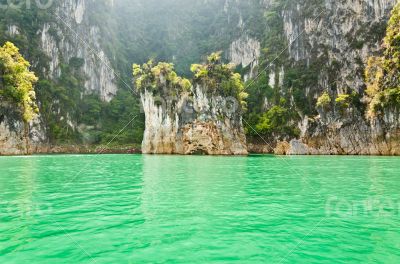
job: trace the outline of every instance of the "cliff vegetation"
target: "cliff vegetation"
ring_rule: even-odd
[[[383,43],[384,53],[383,51],[383,56],[369,58],[365,73],[367,85],[366,91],[368,98],[368,117],[372,118],[384,114],[385,110],[399,109],[400,105],[400,2],[394,8],[391,15]]]

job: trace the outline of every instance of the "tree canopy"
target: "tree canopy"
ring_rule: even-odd
[[[185,78],[179,77],[174,70],[174,66],[172,63],[160,62],[156,64],[151,60],[141,66],[137,64],[133,64],[133,77],[134,75],[136,89],[140,91],[144,89],[155,91],[159,90],[162,87],[167,87],[169,93],[174,92],[174,93],[178,92],[189,91],[193,84],[198,84],[205,85],[208,92],[213,93],[227,97],[231,96],[235,98],[241,103],[242,109],[246,109],[246,99],[248,95],[244,90],[244,85],[240,74],[234,72],[235,65],[229,64],[224,64],[221,59],[221,51],[208,56],[206,63],[202,64],[192,64],[191,69],[194,75],[192,82]]]
[[[162,86],[166,86],[171,89],[179,92],[183,91],[187,91],[191,88],[191,84],[189,80],[178,76],[174,70],[174,65],[171,63],[159,62],[157,65],[151,60],[141,66],[137,64],[133,64],[133,74],[135,81],[135,85],[136,89],[140,91],[145,89],[152,90],[156,90]]]
[[[383,42],[384,52],[382,57],[371,57],[369,59],[365,74],[366,76],[367,88],[366,92],[369,99],[368,117],[373,117],[380,113],[384,112],[384,109],[388,107],[400,107],[400,2],[393,9],[388,25],[386,35]]]
[[[206,85],[208,89],[208,91],[212,93],[215,92],[226,97],[231,96],[235,97],[241,104],[242,108],[246,109],[247,104],[245,100],[249,96],[245,91],[244,86],[241,75],[239,73],[235,73],[234,70],[235,66],[232,64],[224,64],[221,59],[221,52],[217,52],[209,55],[205,64],[194,64],[191,66],[191,70],[194,74],[194,83],[198,83]]]
[[[30,65],[19,52],[19,50],[12,42],[6,42],[0,49],[0,76],[1,80],[0,85],[0,95],[1,101],[8,102],[12,104],[16,104],[22,116],[24,122],[28,122],[33,119],[38,112],[38,108],[36,102],[36,95],[33,86],[38,80],[34,73],[29,70]]]

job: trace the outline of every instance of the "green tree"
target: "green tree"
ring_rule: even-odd
[[[318,107],[325,108],[326,110],[327,106],[328,108],[331,102],[331,99],[329,94],[328,92],[324,92],[317,100],[317,102],[316,106]]]
[[[298,136],[299,132],[290,124],[290,120],[292,119],[293,115],[290,110],[286,108],[282,105],[275,105],[261,116],[258,123],[255,128],[258,133],[262,135],[286,135],[291,137]]]
[[[336,97],[335,102],[340,108],[344,109],[349,107],[350,105],[351,99],[351,95],[347,94],[339,94],[337,98]]]
[[[38,113],[38,108],[36,102],[36,95],[33,86],[38,80],[34,73],[29,70],[30,65],[19,52],[19,50],[12,42],[6,42],[0,49],[0,76],[1,80],[0,85],[0,97],[2,101],[16,105],[24,123],[24,127],[27,152],[29,152],[29,123]]]
[[[216,93],[227,97],[231,96],[237,99],[241,104],[242,110],[246,110],[247,106],[247,102],[245,101],[248,95],[245,91],[243,82],[240,74],[233,71],[234,65],[230,64],[226,64],[222,63],[221,56],[221,52],[216,52],[209,55],[205,64],[194,64],[191,66],[191,70],[194,74],[194,83],[198,83],[203,84],[208,88],[208,92],[212,93]]]
[[[150,61],[146,63],[141,66],[136,64],[133,65],[133,76],[135,80],[135,86],[137,90],[141,91],[145,89],[152,90],[156,90],[162,87],[167,86],[170,93],[177,92],[187,91],[191,88],[191,84],[189,80],[178,76],[174,70],[174,65],[171,63],[159,62],[156,66],[151,59]]]
[[[374,117],[378,114],[384,112],[385,108],[390,107],[400,107],[400,2],[394,8],[391,15],[384,40],[384,52],[382,57],[373,57],[369,58],[365,73],[367,88],[366,92],[369,99],[368,112],[368,117]]]

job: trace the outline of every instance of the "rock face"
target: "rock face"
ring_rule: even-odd
[[[362,91],[364,85],[363,76],[363,68],[369,56],[380,50],[380,45],[389,16],[397,0],[368,0],[358,1],[346,0],[342,1],[324,0],[313,8],[313,13],[309,13],[310,1],[300,1],[283,11],[284,34],[288,44],[288,58],[298,62],[307,62],[307,66],[319,59],[325,60],[318,71],[320,89],[329,89],[332,85],[331,81],[335,81],[337,92],[346,92],[341,89],[348,87],[358,92]],[[340,64],[335,71],[335,78],[331,78],[330,73],[334,64]]]
[[[235,106],[230,104],[229,98],[207,95],[207,87],[196,85],[192,90],[181,95],[177,100],[166,97],[154,97],[152,93],[146,90],[140,94],[145,114],[146,126],[142,147],[142,152],[149,154],[195,154],[218,155],[247,155],[246,139],[243,131],[241,115],[236,110]]]
[[[96,11],[96,5],[102,6],[94,0],[65,0],[61,1],[49,1],[49,8],[45,10],[52,19],[42,24],[34,25],[39,29],[36,33],[37,41],[31,39],[32,45],[38,45],[45,55],[47,55],[45,68],[36,70],[36,74],[41,76],[41,80],[46,80],[56,83],[60,77],[64,66],[70,63],[71,59],[82,60],[81,75],[85,76],[84,87],[82,87],[82,97],[89,94],[98,94],[101,100],[108,102],[117,94],[117,85],[115,75],[110,60],[101,46],[102,34],[100,27],[91,18]],[[0,113],[4,117],[0,121],[0,154],[14,155],[14,154],[26,154],[26,145],[23,126],[18,115],[14,115],[0,104]],[[31,146],[29,152],[42,152],[48,147],[44,145],[47,141],[44,121],[40,115],[30,125],[29,141]],[[9,24],[4,34],[11,38],[15,37],[23,39],[28,38],[17,24]],[[77,123],[71,118],[74,114],[61,107],[55,112],[62,119],[66,119],[70,129],[75,130]],[[107,8],[112,8],[112,1],[104,1]],[[32,57],[31,65],[36,66],[38,58]],[[54,100],[53,104],[58,104],[58,100]],[[34,20],[32,23],[41,23]]]
[[[398,109],[386,109],[384,116],[370,120],[366,118],[363,104],[365,92],[364,69],[369,57],[382,52],[382,40],[389,17],[396,0],[374,0],[357,1],[347,0],[341,1],[323,0],[312,3],[305,0],[291,3],[282,8],[280,18],[283,25],[284,36],[288,48],[280,57],[282,65],[273,65],[274,70],[269,75],[269,86],[279,90],[281,95],[291,98],[291,108],[297,112],[299,117],[298,128],[301,132],[298,138],[280,136],[268,140],[269,144],[262,142],[250,145],[250,151],[271,152],[272,147],[277,154],[303,154],[400,155],[400,138],[399,113]],[[299,69],[312,69],[314,80],[307,80],[312,84],[290,85],[286,73]],[[360,105],[350,105],[346,110],[340,110],[335,104],[334,99],[341,94],[355,94],[360,100]],[[333,101],[331,110],[324,112],[316,109],[314,101],[325,91],[329,92]],[[313,113],[306,113],[298,103],[293,95],[288,96],[294,89],[298,89],[311,102],[310,107]],[[269,10],[272,2],[280,1],[265,1],[265,9]],[[264,108],[268,109],[272,106],[266,103]],[[269,103],[270,98],[264,100]]]
[[[292,45],[289,50],[290,57],[296,61],[312,60],[315,54],[323,54],[325,48],[326,52],[324,56],[329,64],[339,63],[333,78],[328,71],[322,70],[319,74],[319,83],[320,89],[331,91],[331,94],[349,93],[348,89],[357,94],[363,95],[365,87],[363,68],[370,56],[380,51],[381,47],[382,33],[376,32],[385,28],[391,10],[396,2],[395,0],[366,1],[337,1],[325,0],[320,10],[324,12],[322,18],[313,19],[309,18],[301,19],[299,8],[285,12],[284,19],[285,34]],[[376,155],[400,155],[400,139],[399,112],[395,109],[387,109],[383,117],[367,120],[363,112],[353,106],[345,110],[334,109],[327,113],[319,111],[320,115],[315,118],[303,117],[298,126],[302,132],[299,140],[291,140],[286,154],[325,154]],[[305,34],[299,34],[303,29]]]
[[[57,5],[54,16],[55,23],[45,23],[40,33],[41,39],[41,47],[50,58],[49,66],[48,77],[52,79],[57,79],[61,74],[61,64],[69,62],[72,57],[84,60],[83,69],[83,73],[87,78],[85,82],[85,93],[90,94],[95,93],[99,94],[101,99],[108,102],[114,97],[117,91],[116,79],[110,61],[100,45],[102,36],[98,25],[94,24],[90,21],[90,11],[95,10],[95,3],[89,0],[64,0]]]
[[[261,52],[261,45],[259,41],[246,35],[242,36],[242,37],[231,43],[229,50],[229,58],[232,64],[239,65],[243,68],[249,67],[250,68],[248,72],[244,77],[245,82],[246,81],[251,78],[255,77],[255,68],[258,64],[258,60],[260,56]]]
[[[30,130],[28,136],[28,145],[26,140],[24,130],[24,126],[23,122],[19,121],[9,121],[5,115],[0,115],[0,155],[21,155],[40,152],[39,148],[40,150],[45,142],[46,136],[40,123],[39,118],[34,119],[30,124]]]
[[[372,120],[369,122],[364,119],[359,117],[359,114],[354,114],[347,110],[347,116],[339,119],[330,120],[326,118],[314,120],[305,119],[303,132],[299,140],[291,140],[288,146],[285,150],[286,154],[296,155],[315,154],[338,154],[361,155],[400,155],[400,112],[394,109],[386,113],[383,117]]]

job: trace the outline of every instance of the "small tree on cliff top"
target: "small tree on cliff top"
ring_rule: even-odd
[[[135,86],[137,90],[142,91],[146,89],[154,91],[162,87],[166,87],[172,90],[179,92],[186,91],[190,90],[191,84],[189,80],[178,76],[174,70],[173,64],[169,63],[161,62],[155,65],[152,60],[146,63],[141,66],[136,64],[133,65],[133,74],[135,81]]]
[[[241,75],[233,71],[234,65],[230,64],[223,64],[221,60],[221,52],[217,53],[214,53],[209,56],[205,64],[194,64],[191,66],[191,70],[194,74],[194,82],[205,85],[209,92],[218,94],[226,97],[231,96],[235,98],[241,103],[242,109],[246,109],[246,99],[248,95],[244,90],[244,85],[241,78]],[[133,64],[133,74],[135,81],[135,86],[137,90],[141,91],[145,89],[156,91],[161,88],[164,87],[168,88],[168,93],[175,92],[189,91],[192,85],[189,80],[178,76],[174,70],[173,64],[169,63],[161,62],[156,65],[150,60],[149,62],[142,65]]]
[[[367,89],[366,92],[369,99],[368,117],[374,117],[378,113],[384,111],[385,108],[389,106],[396,107],[400,107],[400,3],[397,3],[393,10],[388,25],[386,35],[384,39],[384,53],[382,57],[373,57],[369,58],[365,73],[367,85]]]
[[[240,102],[243,109],[246,109],[247,104],[245,100],[249,95],[244,91],[244,85],[242,81],[240,73],[234,73],[233,69],[236,67],[232,64],[223,64],[221,58],[221,52],[217,53],[213,53],[207,58],[207,62],[204,64],[194,64],[191,66],[191,70],[194,74],[194,82],[198,83],[203,84],[207,87],[209,92],[219,94],[225,96],[233,96]]]
[[[1,101],[8,102],[16,105],[21,114],[25,130],[25,136],[27,151],[29,151],[28,132],[29,134],[29,122],[38,114],[38,108],[36,104],[36,96],[32,85],[37,82],[38,79],[33,72],[29,71],[30,64],[22,56],[19,52],[19,50],[12,42],[6,42],[0,49],[0,76],[1,80],[0,85],[0,95]]]

